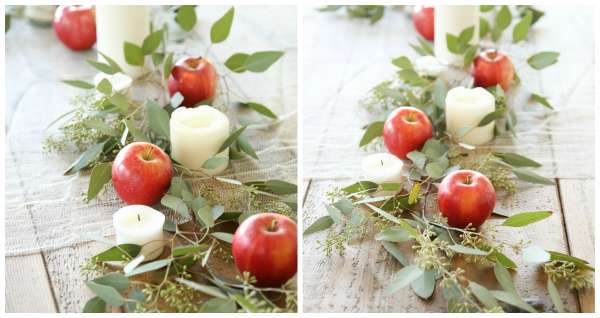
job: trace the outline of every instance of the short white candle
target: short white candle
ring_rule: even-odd
[[[374,153],[376,154],[371,154],[363,158],[361,166],[367,180],[378,184],[387,183],[402,183],[406,178],[403,169],[404,165],[402,160],[389,153]]]
[[[448,92],[445,101],[446,128],[449,133],[460,141],[472,145],[479,145],[484,144],[492,140],[494,136],[494,121],[482,127],[476,127],[486,115],[495,110],[495,99],[493,95],[485,89],[480,87],[470,89],[463,87],[455,87]],[[461,137],[459,136],[468,128],[472,128],[468,133]]]
[[[133,66],[128,64],[125,59],[123,46],[126,41],[140,46],[145,38],[150,32],[150,10],[148,6],[125,5],[108,5],[104,6],[96,6],[96,16],[97,50],[102,53],[115,60],[126,74],[134,78],[143,74],[145,68],[138,66]],[[98,60],[104,61],[104,58],[98,53]]]
[[[164,214],[150,207],[142,205],[131,205],[119,209],[113,216],[113,224],[116,234],[116,242],[118,245],[123,244],[134,244],[142,246],[141,254],[144,255],[145,260],[151,260],[156,258],[161,255],[164,247],[163,234],[163,227],[165,220]]]
[[[475,25],[474,35],[469,44],[476,45],[479,41],[479,6],[452,6],[442,5],[440,6],[435,6],[434,15],[434,50],[436,58],[447,64],[463,64],[463,58],[449,51],[447,45],[446,35],[451,34],[457,36],[465,29]]]
[[[170,123],[171,155],[177,162],[189,169],[196,170],[200,170],[209,175],[215,175],[225,170],[228,166],[229,152],[228,148],[217,154],[217,152],[229,135],[230,123],[226,115],[213,107],[204,105],[194,108],[178,107],[171,115]],[[221,165],[213,169],[203,169],[202,167],[206,160],[216,156],[228,159]]]

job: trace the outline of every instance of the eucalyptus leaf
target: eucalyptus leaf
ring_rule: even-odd
[[[212,25],[210,35],[212,43],[220,43],[226,40],[229,35],[233,20],[235,11],[235,10],[232,6],[223,16]]]
[[[511,269],[515,269],[517,268],[517,264],[507,256],[504,254],[498,251],[493,251],[493,252],[489,254],[487,258],[494,262],[497,262],[506,268]]]
[[[245,71],[246,71],[246,62],[249,56],[248,54],[244,53],[236,53],[232,55],[231,55],[224,63],[227,68],[232,71],[236,73],[241,73]]]
[[[228,162],[228,158],[224,157],[213,157],[208,159],[203,163],[202,168],[207,169],[215,169],[227,163]]]
[[[430,159],[435,160],[446,154],[448,150],[448,146],[444,144],[438,140],[433,138],[426,141],[421,151],[424,154]]]
[[[250,102],[246,104],[249,108],[265,116],[273,119],[277,119],[277,115],[274,113],[267,107],[261,104],[256,103],[252,102]]]
[[[349,186],[342,188],[342,191],[348,194],[352,194],[366,192],[371,192],[376,191],[377,187],[378,189],[378,184],[375,183],[370,181],[359,181]]]
[[[170,139],[170,118],[168,112],[163,108],[159,106],[156,102],[150,100],[146,102],[145,107],[148,115],[149,125],[150,129],[155,133],[160,136],[166,139]]]
[[[527,59],[528,64],[533,68],[537,70],[540,70],[553,64],[557,63],[560,53],[556,52],[547,51],[543,52],[540,52],[533,55]]]
[[[154,52],[159,47],[163,37],[163,29],[150,33],[143,41],[142,46],[142,50],[143,54],[148,55]]]
[[[344,214],[349,214],[353,211],[354,207],[352,201],[346,198],[343,198],[337,201],[338,202],[333,203],[334,208],[335,207]]]
[[[494,296],[496,299],[524,310],[529,312],[534,313],[536,312],[535,308],[534,308],[525,302],[517,295],[509,292],[503,291],[491,291],[491,292]]]
[[[247,154],[253,158],[258,160],[259,158],[254,149],[247,139],[244,135],[239,135],[237,139],[237,143],[242,151]]]
[[[63,83],[76,87],[84,89],[92,89],[96,87],[92,84],[81,80],[62,80]]]
[[[392,276],[390,284],[386,288],[386,293],[392,294],[403,288],[407,286],[417,279],[422,275],[424,271],[419,267],[415,265],[411,265],[403,268]]]
[[[304,230],[303,235],[305,236],[330,228],[334,223],[333,218],[332,220],[331,216],[327,215],[328,216],[323,216],[319,218],[308,227]]]
[[[494,265],[494,273],[498,282],[506,292],[513,294],[517,297],[518,294],[515,287],[511,277],[507,269],[498,262]]]
[[[124,42],[123,47],[125,60],[129,65],[138,66],[142,66],[144,63],[144,53],[141,47],[138,45],[128,42]]]
[[[212,207],[208,205],[206,205],[194,211],[199,220],[207,227],[211,227],[214,226],[214,221],[213,216],[211,212]]]
[[[553,212],[549,211],[534,211],[532,212],[523,212],[515,214],[508,218],[504,220],[504,222],[500,225],[504,226],[515,227],[520,227],[528,225],[542,220],[551,216]]]
[[[432,295],[434,291],[435,285],[435,272],[432,270],[425,270],[422,275],[411,283],[411,287],[417,296],[423,299],[429,299]]]
[[[99,297],[97,296],[88,300],[85,305],[83,309],[83,313],[102,313],[106,312],[106,302]]]
[[[458,253],[462,254],[473,255],[482,256],[486,256],[490,253],[479,249],[468,247],[459,244],[455,244],[448,247],[450,248],[450,249]]]
[[[120,244],[122,245],[114,246],[92,257],[93,262],[121,261],[122,261],[126,258],[133,258],[137,256],[141,250],[141,246],[133,244]]]
[[[183,5],[178,8],[175,20],[184,31],[191,31],[194,27],[197,21],[197,17],[196,15],[194,6],[190,5]]]
[[[189,218],[190,216],[188,208],[185,202],[180,198],[169,194],[165,194],[161,199],[161,203],[162,205],[171,209],[179,214],[184,218]]]
[[[472,281],[469,281],[469,288],[473,293],[473,294],[487,309],[491,309],[499,306],[494,296],[487,288]]]
[[[398,76],[404,81],[412,85],[417,86],[423,86],[425,85],[429,82],[426,80],[418,74],[415,70],[411,69],[405,69],[398,72]]]
[[[228,299],[228,297],[218,288],[214,286],[207,285],[192,281],[179,277],[175,279],[175,280],[180,283],[192,288],[205,294],[222,299]]]
[[[334,222],[340,224],[342,221],[342,215],[340,211],[335,207],[331,205],[326,205],[326,209],[329,215]]]
[[[482,119],[478,124],[478,127],[482,127],[487,125],[495,120],[502,118],[505,114],[506,113],[506,109],[504,108],[500,108],[485,115]]]
[[[204,302],[200,308],[199,312],[204,313],[237,313],[237,306],[235,301],[230,299],[213,298]]]
[[[269,180],[265,182],[265,187],[267,188],[268,192],[279,195],[284,195],[293,194],[297,193],[297,185],[287,182],[280,180]]]
[[[232,243],[233,239],[233,235],[229,233],[221,232],[215,232],[211,233],[212,236],[220,240],[228,243]]]
[[[231,134],[230,135],[221,146],[218,151],[218,153],[222,152],[223,151],[229,147],[232,143],[238,139],[238,138],[243,132],[246,128],[246,126],[242,126],[242,127],[238,129]]]
[[[519,168],[515,168],[512,170],[515,175],[520,180],[532,183],[550,185],[555,185],[555,182],[552,180],[541,176],[533,172]]]
[[[147,136],[138,128],[135,125],[130,119],[125,119],[125,124],[129,132],[133,137],[134,141],[138,141],[149,142],[149,140]]]
[[[69,175],[77,172],[86,167],[98,158],[104,147],[105,141],[100,143],[96,144],[91,147],[87,150],[65,171],[64,175]]]
[[[162,259],[151,262],[137,267],[130,271],[131,272],[126,273],[126,276],[129,277],[137,275],[148,272],[157,270],[167,266],[168,265],[174,260],[170,258],[167,259]]]
[[[114,69],[111,65],[93,60],[87,60],[86,62],[97,70],[103,73],[107,74],[112,75],[118,72],[119,71],[118,69]]]
[[[108,96],[112,94],[112,85],[108,79],[104,78],[98,83],[97,87],[96,85],[96,90],[101,93]]]
[[[169,78],[170,74],[171,74],[171,70],[173,66],[173,52],[170,52],[166,57],[164,60],[163,65],[163,78],[165,79]]]
[[[245,63],[245,67],[248,71],[253,72],[263,72],[267,70],[270,66],[276,62],[283,56],[284,52],[280,51],[259,51],[261,52],[256,52],[252,54],[246,59]]]
[[[127,112],[129,108],[129,103],[127,99],[123,94],[119,93],[115,93],[109,99],[112,104],[118,107],[120,112],[123,113]]]
[[[551,299],[557,312],[562,313],[566,312],[565,311],[564,304],[561,297],[557,287],[556,286],[550,277],[548,277],[547,282],[547,289]]]
[[[93,282],[103,285],[114,287],[117,291],[122,292],[128,288],[129,288],[129,281],[127,277],[120,273],[112,272],[100,277],[94,279]]]
[[[409,266],[409,263],[410,264],[408,260],[404,255],[397,247],[393,242],[385,241],[383,241],[382,244],[387,251],[397,260],[404,266]]]
[[[87,201],[94,199],[107,183],[111,182],[112,175],[111,171],[112,167],[112,162],[106,163],[100,163],[95,165],[92,169],[91,175],[89,181],[87,196]]]
[[[98,51],[98,54],[100,54],[108,64],[111,68],[117,72],[122,72],[122,69],[116,61],[107,55],[102,52]]]
[[[126,300],[122,296],[116,289],[112,287],[99,284],[92,281],[87,281],[86,285],[92,292],[100,298],[107,304],[111,306],[120,306],[124,304]]]
[[[432,98],[434,103],[438,108],[443,109],[445,108],[445,100],[447,93],[448,89],[445,82],[441,79],[439,78],[437,79],[436,79],[432,93]]]
[[[554,109],[547,99],[544,97],[540,95],[533,93],[531,97],[531,99],[545,107],[551,110],[555,110]]]
[[[362,137],[359,144],[359,147],[362,147],[368,144],[373,140],[378,137],[381,137],[383,134],[383,130],[384,122],[382,121],[377,121],[379,122],[374,122],[370,124],[369,125],[365,131],[365,132]]]
[[[532,22],[533,15],[531,11],[528,11],[524,17],[517,23],[513,29],[513,43],[517,43],[526,39]]]
[[[407,158],[411,160],[416,167],[420,169],[423,169],[427,160],[427,157],[421,152],[414,150],[416,151],[412,151],[407,154]]]
[[[398,218],[391,214],[378,207],[375,206],[368,203],[365,204],[365,205],[383,217],[388,220],[392,222],[397,224],[401,224],[400,220]]]
[[[398,242],[405,242],[411,240],[412,238],[403,228],[399,226],[388,228],[380,232],[375,235],[375,240],[379,241]]]
[[[594,270],[594,266],[593,268],[587,261],[573,256],[558,252],[554,251],[548,251],[549,254],[550,252],[551,260],[558,260],[563,261],[570,262],[576,265],[577,267],[592,270]]]
[[[501,160],[514,167],[541,167],[542,165],[538,162],[521,155],[515,153],[511,153],[493,152],[492,154],[496,157],[500,158]]]

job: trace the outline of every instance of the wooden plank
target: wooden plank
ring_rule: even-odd
[[[326,240],[328,230],[304,238],[303,270],[304,274],[304,312],[446,312],[446,303],[438,287],[431,300],[424,301],[419,298],[409,289],[404,289],[392,295],[387,295],[384,290],[393,274],[400,269],[400,265],[384,250],[379,242],[373,240],[372,235],[352,243],[346,250],[344,256],[333,254],[328,258],[320,248],[318,241]],[[516,212],[530,210],[548,209],[557,212],[545,221],[525,228],[501,228],[496,237],[501,240],[516,242],[520,240],[530,240],[546,248],[566,252],[567,244],[562,225],[560,206],[555,187],[520,187],[519,193],[512,196],[499,199],[498,208],[503,210]],[[552,306],[545,287],[545,277],[540,272],[538,267],[523,263],[510,251],[505,251],[519,266],[519,270],[514,276],[516,287],[523,298],[538,303],[545,310],[551,310]],[[327,202],[324,194],[333,187],[348,184],[350,180],[338,182],[328,181],[312,181],[304,209],[304,227],[310,225],[316,218],[326,214],[323,204]],[[490,288],[498,288],[491,267],[473,266],[460,261],[456,263],[466,270],[468,277]],[[565,299],[567,308],[572,311],[577,311],[577,303],[574,295],[565,289],[561,289],[561,294]],[[489,220],[488,225],[501,223],[502,219]],[[409,246],[403,245],[404,250],[409,252]]]
[[[595,239],[594,222],[594,179],[583,180],[571,179],[562,179],[559,181],[560,187],[560,194],[562,201],[566,233],[568,238],[571,255],[581,258],[593,264],[595,263],[594,243]],[[594,312],[595,308],[595,289],[580,292],[578,296],[582,312]]]
[[[35,312],[46,313],[50,312],[55,313],[57,311],[51,286],[44,266],[44,262],[41,253],[30,254],[30,255],[6,257],[6,271],[5,273],[6,285],[11,287],[5,289],[6,296],[6,312],[26,312],[31,313]]]

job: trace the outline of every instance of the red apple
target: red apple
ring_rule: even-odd
[[[496,195],[494,187],[486,176],[478,172],[470,170],[458,170],[447,175],[442,181],[438,190],[438,206],[440,211],[448,220],[448,224],[454,227],[464,228],[469,224],[477,228],[491,215],[495,206],[496,199]]]
[[[509,57],[503,53],[493,49],[489,49],[481,53],[475,58],[471,72],[475,82],[475,86],[486,88],[500,84],[504,91],[508,90],[514,78],[514,67]]]
[[[218,79],[218,75],[214,66],[208,60],[201,57],[195,58],[189,57],[183,59],[176,63],[171,72],[168,82],[169,95],[172,96],[178,91],[184,98],[182,105],[188,107],[195,107],[199,102],[206,101],[211,101],[215,97]]]
[[[297,273],[297,228],[295,222],[288,217],[275,213],[259,213],[248,218],[239,226],[234,235],[232,243],[232,252],[236,266],[241,273],[250,272],[257,280],[256,286],[280,287]]]
[[[89,49],[96,43],[96,35],[95,12],[93,6],[81,6],[77,5],[67,6],[61,5],[56,9],[53,24],[57,36],[66,46],[73,50],[84,50]]]
[[[383,128],[383,136],[384,142],[389,152],[401,159],[407,159],[407,154],[412,151],[421,149],[424,143],[433,136],[433,127],[427,115],[421,111],[413,107],[399,107],[388,116]]]
[[[115,159],[112,166],[112,182],[117,193],[122,200],[129,204],[153,205],[159,202],[164,193],[168,190],[172,176],[172,162],[168,155],[160,148],[153,144],[145,142],[135,142],[126,146],[120,150]]]
[[[412,17],[414,25],[419,34],[429,41],[434,41],[434,8],[430,6],[415,6]]]

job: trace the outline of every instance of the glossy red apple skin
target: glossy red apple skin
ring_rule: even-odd
[[[492,184],[486,176],[478,172],[470,170],[458,170],[447,175],[442,181],[438,190],[438,206],[440,211],[448,220],[448,224],[454,227],[464,228],[469,224],[476,228],[483,224],[493,211],[496,203],[496,195],[495,190]]]
[[[407,154],[412,151],[421,149],[424,143],[433,136],[433,127],[427,115],[420,110],[413,107],[400,107],[389,115],[384,125],[383,132],[383,136],[384,142],[389,152],[401,159],[407,159]]]
[[[295,275],[297,271],[297,227],[294,221],[288,217],[277,213],[260,213],[247,218],[237,229],[232,240],[232,252],[235,263],[240,273],[249,272],[257,279],[256,286],[269,287],[279,287]]]
[[[184,98],[181,106],[192,107],[196,106],[199,102],[206,101],[208,102],[214,99],[216,92],[218,80],[218,75],[214,65],[207,60],[201,57],[196,58],[190,57],[183,59],[176,63],[171,72],[168,82],[169,95],[172,96],[178,91]]]
[[[505,54],[496,50],[490,49],[479,54],[474,60],[471,73],[474,78],[475,86],[486,88],[487,87],[491,87],[500,84],[504,91],[507,91],[514,79],[515,72],[514,71],[514,67],[509,57]]]
[[[415,6],[412,17],[413,22],[414,26],[418,33],[426,39],[430,41],[434,41],[434,8],[430,6]]]
[[[96,34],[95,11],[92,6],[77,6],[79,5],[67,6],[61,5],[56,9],[53,24],[55,32],[60,41],[73,50],[86,50],[91,48],[96,42]]]
[[[168,155],[160,148],[153,144],[145,142],[135,142],[129,144],[119,151],[112,165],[112,183],[119,197],[128,204],[138,204],[151,206],[159,202],[164,194],[169,188],[172,176],[172,162]]]

